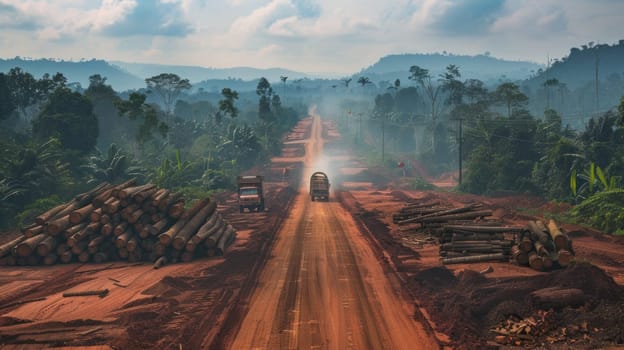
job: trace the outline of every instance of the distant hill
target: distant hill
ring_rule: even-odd
[[[38,79],[46,73],[53,75],[59,72],[63,74],[70,83],[77,82],[84,88],[88,87],[89,83],[89,77],[95,74],[99,74],[107,79],[107,83],[111,85],[116,91],[122,91],[144,87],[145,85],[143,78],[133,75],[118,68],[103,60],[77,61],[79,62],[43,59],[30,60],[17,57],[12,59],[0,59],[0,72],[7,73],[11,68],[19,67],[23,70],[31,74]]]
[[[156,64],[130,63],[118,61],[111,61],[111,63],[121,68],[134,75],[147,78],[158,75],[162,73],[173,73],[183,78],[189,79],[192,84],[202,81],[211,80],[222,80],[239,79],[247,81],[255,80],[264,77],[271,82],[280,82],[280,76],[286,76],[290,78],[302,78],[311,76],[304,73],[278,68],[261,69],[249,67],[217,68],[210,68],[195,66],[165,65]]]
[[[595,75],[597,70],[599,80],[604,82],[613,79],[624,79],[622,75],[624,72],[624,40],[620,40],[617,44],[613,45],[604,44],[594,45],[582,45],[581,48],[572,48],[568,56],[555,60],[551,67],[529,81],[529,85],[537,85],[542,84],[545,80],[554,78],[567,85],[568,89],[576,89],[581,87],[589,82],[593,83],[595,80]]]
[[[392,82],[398,78],[403,82],[408,81],[410,67],[416,65],[429,70],[432,76],[437,76],[445,71],[447,66],[451,64],[458,66],[462,79],[475,78],[491,84],[499,79],[522,80],[529,78],[533,72],[538,71],[542,66],[536,63],[521,61],[509,61],[496,58],[486,55],[480,55],[472,56],[434,53],[436,54],[405,54],[389,55],[382,58],[374,64],[357,73],[354,77],[365,76],[374,82],[385,80]]]

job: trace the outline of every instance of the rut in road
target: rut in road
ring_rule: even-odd
[[[230,348],[237,349],[440,349],[439,344],[434,335],[428,334],[422,325],[414,319],[414,303],[404,300],[394,276],[385,274],[380,262],[348,212],[337,202],[311,202],[307,194],[307,183],[303,180],[304,184],[278,234],[269,259],[260,275],[257,287],[249,303],[247,313]],[[312,136],[306,149],[307,165],[322,152],[323,141],[320,137],[320,121],[317,116],[312,124]],[[306,173],[315,169],[308,167]]]

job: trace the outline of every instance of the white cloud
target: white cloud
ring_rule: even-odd
[[[11,9],[0,14],[0,57],[24,56],[69,58],[89,57],[173,64],[193,64],[217,67],[237,65],[276,66],[307,71],[341,71],[351,74],[371,64],[384,55],[394,53],[450,52],[460,54],[490,52],[497,57],[543,61],[547,50],[553,58],[568,54],[570,48],[591,41],[613,43],[622,38],[621,24],[624,20],[624,1],[602,0],[387,0],[153,0],[0,0],[0,9]],[[460,23],[464,9],[472,24]]]

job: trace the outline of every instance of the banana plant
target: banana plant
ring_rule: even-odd
[[[609,176],[598,166],[596,166],[594,162],[590,162],[589,166],[581,173],[577,173],[576,169],[571,170],[570,183],[570,187],[574,196],[579,199],[584,199],[597,192],[610,191],[618,188],[618,182],[621,177],[615,176]],[[580,187],[578,185],[578,179],[583,181]],[[600,185],[600,189],[596,188]]]

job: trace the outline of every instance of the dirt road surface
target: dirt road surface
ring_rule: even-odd
[[[261,275],[255,292],[250,301],[248,312],[232,344],[231,349],[438,349],[439,345],[434,336],[427,333],[422,325],[413,319],[414,309],[413,304],[406,301],[394,276],[386,274],[364,235],[360,232],[350,216],[337,201],[311,202],[307,193],[307,184],[303,180],[297,198],[279,233],[269,261]],[[316,160],[321,158],[322,144],[320,118],[314,117],[311,136],[306,146],[304,180],[315,170]]]

